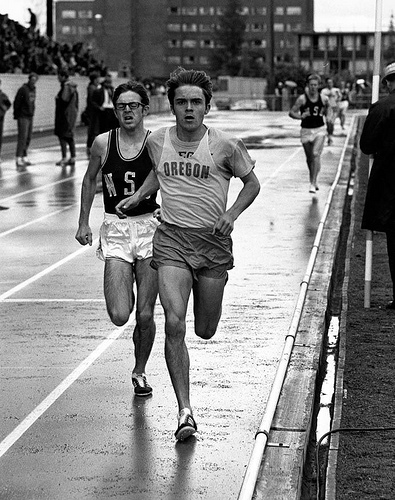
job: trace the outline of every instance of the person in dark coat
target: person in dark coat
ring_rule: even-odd
[[[18,90],[13,103],[13,117],[17,120],[18,132],[16,155],[16,166],[18,171],[25,171],[27,166],[31,165],[31,162],[28,160],[27,155],[28,148],[31,140],[33,127],[33,119],[35,111],[36,89],[36,83],[38,79],[38,75],[35,73],[31,73],[28,78],[28,82],[22,85]]]
[[[2,144],[4,125],[5,114],[11,106],[11,102],[8,97],[1,89],[1,79],[0,82],[0,156],[1,154]],[[0,157],[0,164],[1,162],[1,155]]]
[[[99,133],[101,134],[115,128],[119,128],[119,123],[114,111],[112,100],[114,89],[112,82],[112,78],[110,74],[106,74],[103,82],[97,89],[93,91],[92,98],[92,105],[97,112],[99,124]]]
[[[389,91],[389,95],[379,100],[371,106],[363,128],[360,140],[360,147],[363,153],[375,156],[368,183],[362,222],[362,228],[386,233],[389,264],[390,272],[393,285],[393,300],[387,304],[387,308],[395,310],[395,185],[395,61],[386,67],[382,81]]]
[[[58,77],[61,87],[55,99],[55,134],[59,139],[62,157],[56,164],[63,167],[67,165],[74,167],[76,159],[76,149],[74,137],[78,112],[78,102],[79,98],[76,84],[69,79],[69,73],[65,68],[58,72]],[[67,147],[69,147],[70,153],[70,159],[67,158]]]

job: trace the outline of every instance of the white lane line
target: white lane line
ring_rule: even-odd
[[[0,234],[0,238],[8,235],[12,233],[25,228],[31,225],[44,220],[48,218],[58,214],[76,206],[79,203],[75,203],[56,211],[50,213],[43,216],[30,221],[24,224],[20,225],[8,230],[1,233]]]
[[[71,176],[61,180],[39,186],[35,188],[18,193],[10,196],[6,198],[0,199],[0,203],[3,204],[9,201],[37,191],[46,189],[47,188],[53,186],[70,181],[71,180],[75,180],[81,178],[81,176],[80,176],[74,175],[76,176]]]
[[[78,366],[22,421],[0,444],[0,457],[2,457],[14,444],[36,421],[80,376],[88,368],[99,358],[124,331],[133,320],[129,320],[124,326],[113,330],[105,340]]]
[[[23,299],[4,299],[3,302],[11,303],[56,303],[60,302],[83,303],[99,303],[105,302],[105,299],[73,299],[75,298],[69,299],[64,299],[58,298],[52,299],[48,298],[42,299],[28,298]]]
[[[88,245],[85,246],[76,251],[33,276],[17,285],[6,292],[0,295],[0,302],[5,300],[7,298],[34,282],[76,257],[88,250],[97,245],[99,238],[96,238],[92,243],[92,247]]]
[[[267,184],[271,182],[271,181],[285,165],[291,161],[296,155],[302,151],[302,147],[300,147],[294,151],[282,164],[277,167],[265,181],[261,184],[261,188],[267,185]]]

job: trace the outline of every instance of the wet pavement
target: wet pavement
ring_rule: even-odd
[[[61,153],[55,137],[34,138],[30,166],[25,174],[16,172],[13,154],[15,143],[4,144],[0,185],[0,245],[3,262],[0,281],[0,313],[1,329],[0,378],[2,397],[0,416],[0,499],[96,499],[125,498],[139,500],[175,499],[180,500],[228,500],[237,498],[278,362],[327,196],[335,175],[345,137],[337,127],[333,146],[324,148],[318,194],[310,195],[304,154],[299,141],[299,124],[284,113],[211,111],[205,122],[244,138],[256,163],[256,172],[262,187],[257,201],[237,219],[233,235],[235,262],[225,293],[222,318],[216,335],[208,343],[194,337],[192,314],[187,317],[187,342],[191,359],[191,397],[199,433],[183,443],[175,443],[176,404],[164,360],[163,314],[159,302],[156,309],[157,339],[146,370],[155,395],[147,400],[134,399],[129,378],[131,364],[133,319],[125,329],[114,328],[106,314],[102,290],[103,265],[95,256],[95,248],[83,248],[73,239],[77,228],[81,180],[87,166],[84,129],[79,131],[76,170],[54,166]],[[102,217],[101,195],[95,197],[90,221],[96,238]],[[152,129],[174,122],[171,116],[149,117],[145,124]],[[234,179],[230,192],[231,203],[243,184]]]

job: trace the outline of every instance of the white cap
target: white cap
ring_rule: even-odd
[[[384,75],[381,80],[383,84],[385,83],[388,76],[393,75],[395,74],[395,62],[393,62],[386,66],[386,67],[384,71]]]

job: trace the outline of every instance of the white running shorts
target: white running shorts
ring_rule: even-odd
[[[99,259],[104,260],[108,258],[117,258],[132,263],[136,260],[141,260],[152,257],[152,240],[156,229],[159,223],[151,213],[124,219],[120,219],[117,215],[105,213],[103,222],[100,229],[99,238],[99,245],[96,254]]]
[[[304,143],[313,142],[317,139],[320,138],[325,138],[326,133],[326,129],[324,125],[320,127],[314,128],[301,128],[301,134],[300,136],[302,144]]]

